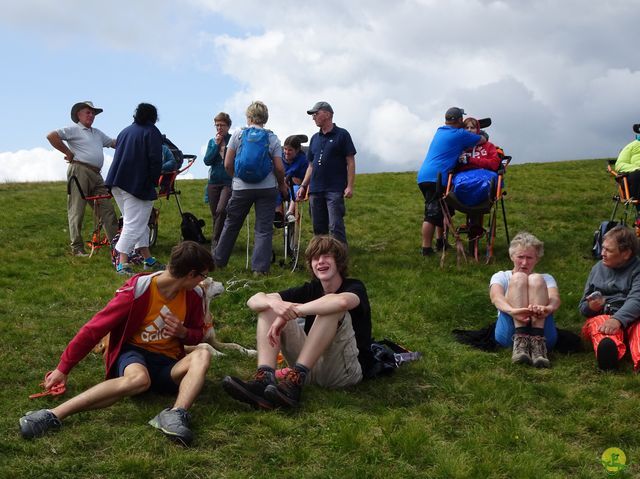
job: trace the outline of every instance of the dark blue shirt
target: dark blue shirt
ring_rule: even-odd
[[[334,124],[332,129],[325,134],[320,131],[314,134],[311,139],[307,158],[312,165],[312,175],[309,187],[310,193],[327,192],[343,192],[347,184],[347,164],[346,157],[357,154],[349,132]]]
[[[285,177],[290,178],[295,178],[303,181],[308,165],[305,153],[301,150],[293,159],[292,163],[288,163],[283,157],[283,161],[285,169]]]
[[[139,125],[134,123],[121,131],[116,140],[116,149],[113,161],[104,184],[110,187],[116,186],[142,200],[151,201],[157,199],[156,186],[161,173],[162,159],[162,133],[152,124]]]
[[[480,142],[481,136],[470,132],[462,128],[457,128],[445,125],[438,128],[433,138],[424,161],[418,173],[417,178],[417,183],[428,182],[436,182],[438,173],[441,173],[441,181],[443,185],[447,182],[448,174],[456,165],[459,157],[464,150]]]

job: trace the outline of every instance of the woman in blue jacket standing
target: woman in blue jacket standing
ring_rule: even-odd
[[[144,257],[144,269],[158,270],[165,268],[150,254],[148,221],[152,210],[154,201],[157,197],[156,186],[161,173],[162,161],[162,135],[155,125],[158,119],[157,108],[149,103],[140,103],[136,109],[134,116],[134,123],[122,130],[116,140],[116,152],[105,183],[111,190],[113,196],[123,216],[123,228],[115,248],[119,254],[116,270],[119,274],[134,274],[129,261],[129,256],[134,250]]]
[[[229,132],[232,122],[230,117],[227,113],[221,112],[214,117],[214,122],[216,130],[216,136],[209,140],[204,158],[204,164],[210,166],[207,193],[209,205],[212,217],[213,230],[211,244],[211,251],[214,251],[221,234],[223,226],[225,221],[227,204],[231,195],[231,189],[232,179],[225,170],[224,165],[224,158],[231,135]]]

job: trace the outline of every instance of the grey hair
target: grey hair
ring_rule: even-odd
[[[269,117],[268,108],[263,102],[259,101],[254,101],[247,107],[246,114],[247,119],[249,123],[260,125],[263,125],[267,123]]]
[[[516,250],[521,249],[533,248],[536,252],[538,258],[541,258],[544,254],[544,243],[532,234],[527,232],[519,232],[513,239],[510,244],[509,249],[509,256],[512,257]]]

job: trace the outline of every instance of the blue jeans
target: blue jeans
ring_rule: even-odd
[[[321,192],[310,194],[310,210],[312,218],[314,235],[329,234],[346,244],[347,244],[345,225],[343,219],[346,212],[343,193],[341,192]]]
[[[495,339],[502,347],[509,348],[513,347],[513,342],[512,337],[515,332],[515,326],[512,317],[504,312],[500,311],[498,315],[495,331]],[[545,319],[544,328],[544,336],[546,341],[547,349],[550,350],[554,347],[557,341],[557,331],[553,316],[554,315],[550,315]]]
[[[221,235],[214,253],[215,264],[222,267],[226,266],[239,233],[252,206],[255,205],[255,211],[254,246],[251,264],[252,270],[258,272],[268,272],[270,268],[272,255],[272,246],[274,211],[274,205],[277,194],[277,188],[267,188],[263,189],[233,190],[231,197],[227,205],[227,214]]]

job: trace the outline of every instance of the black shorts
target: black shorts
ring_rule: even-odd
[[[441,196],[437,183],[431,182],[423,182],[418,184],[419,187],[425,199],[424,221],[439,227],[443,227],[443,218],[444,218],[440,202]]]
[[[178,361],[167,356],[149,351],[130,344],[124,344],[116,361],[117,373],[119,377],[124,375],[124,371],[127,366],[134,363],[143,365],[148,371],[151,382],[151,389],[156,393],[175,394],[178,390],[178,386],[173,380],[170,373],[172,369]]]

